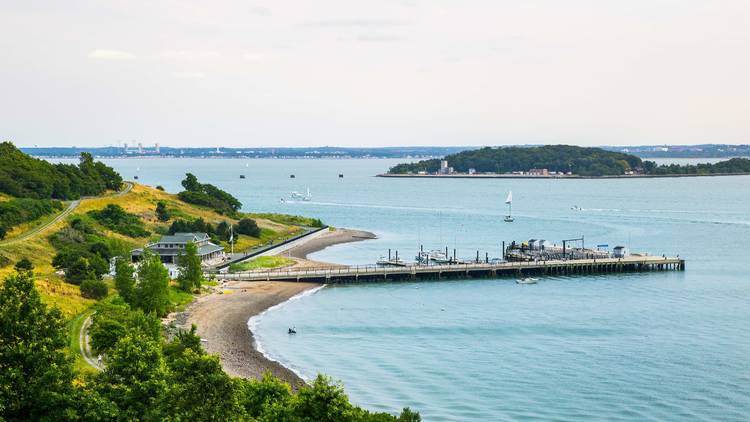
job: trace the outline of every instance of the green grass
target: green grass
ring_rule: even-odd
[[[170,286],[168,292],[169,299],[173,307],[173,311],[180,312],[184,311],[187,306],[194,300],[194,295],[190,292],[185,292],[174,286]]]
[[[231,272],[247,271],[256,269],[267,268],[278,268],[294,264],[294,260],[280,256],[262,256],[251,260],[230,265],[229,270]]]
[[[69,352],[74,360],[74,368],[77,374],[90,373],[95,373],[96,369],[89,365],[87,361],[83,357],[81,353],[81,346],[79,341],[81,328],[85,320],[94,313],[94,308],[90,308],[68,321],[67,325],[69,334]]]
[[[322,225],[320,220],[296,215],[273,213],[249,213],[245,214],[251,218],[260,218],[286,225],[298,225],[312,227],[317,227]]]

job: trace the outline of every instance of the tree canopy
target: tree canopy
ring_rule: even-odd
[[[55,199],[64,200],[77,199],[83,196],[98,195],[108,189],[115,190],[121,189],[122,177],[112,169],[100,162],[95,162],[90,153],[81,153],[79,165],[63,164],[53,164],[43,160],[34,158],[20,151],[11,142],[2,142],[0,146],[0,192],[16,197],[40,199]]]
[[[241,202],[230,194],[210,184],[202,184],[198,181],[197,177],[188,172],[185,179],[181,183],[185,190],[179,193],[178,196],[182,201],[193,204],[209,207],[222,214],[232,214],[238,211],[242,206]]]
[[[642,160],[637,156],[616,152],[607,151],[600,148],[588,148],[564,145],[549,145],[536,147],[505,147],[495,148],[487,147],[475,150],[465,151],[455,154],[449,155],[444,158],[457,172],[466,172],[474,168],[477,172],[498,173],[506,173],[518,171],[526,171],[536,168],[545,168],[551,171],[562,172],[585,176],[621,175],[628,171],[634,171],[642,167]],[[400,164],[390,169],[390,173],[397,174],[416,173],[420,171],[437,172],[440,167],[440,159],[433,159],[410,163]]]

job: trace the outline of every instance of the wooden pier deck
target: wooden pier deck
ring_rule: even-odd
[[[685,269],[685,260],[674,257],[640,256],[631,256],[623,258],[587,259],[573,260],[554,260],[530,262],[477,263],[444,265],[408,265],[400,267],[385,267],[372,265],[360,266],[297,269],[293,268],[261,271],[252,271],[229,274],[215,274],[216,280],[317,282],[324,283],[340,283],[374,281],[431,279],[454,278],[504,277],[521,277],[533,275],[552,275],[610,273],[675,270],[681,271]]]

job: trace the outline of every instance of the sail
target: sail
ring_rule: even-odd
[[[505,201],[506,204],[511,204],[512,202],[512,191],[509,191],[508,195]]]

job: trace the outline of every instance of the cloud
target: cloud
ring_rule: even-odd
[[[243,60],[250,62],[258,63],[266,61],[269,58],[265,55],[266,54],[258,53],[247,52],[242,55]]]
[[[167,50],[160,53],[160,57],[167,60],[188,61],[199,61],[215,59],[221,56],[219,52],[207,50]]]
[[[259,7],[254,7],[251,9],[251,13],[255,15],[267,17],[272,15],[272,10],[266,7],[258,6]]]
[[[88,53],[88,58],[92,59],[111,60],[132,60],[136,58],[134,54],[124,51],[108,49],[96,49]]]
[[[175,72],[174,71],[173,76],[180,79],[201,79],[205,78],[205,74],[203,72],[195,71],[182,71],[180,72]]]
[[[403,41],[407,39],[402,36],[394,34],[376,33],[365,33],[357,35],[357,41],[368,42],[394,42]]]
[[[412,24],[408,21],[393,19],[328,19],[326,20],[310,21],[302,23],[302,26],[310,27],[331,28],[385,28],[405,26]]]

